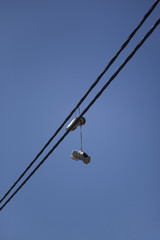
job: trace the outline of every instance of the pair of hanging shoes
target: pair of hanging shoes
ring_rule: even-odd
[[[86,164],[88,164],[90,161],[90,156],[89,156],[84,152],[82,150],[82,134],[81,137],[81,150],[73,150],[72,153],[71,158],[74,160],[81,160]],[[85,124],[86,120],[84,117],[81,117],[77,122],[78,117],[75,117],[71,122],[66,128],[66,131],[73,131],[79,126],[81,126]]]

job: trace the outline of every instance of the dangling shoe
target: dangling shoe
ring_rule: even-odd
[[[73,150],[72,153],[71,158],[74,160],[81,160],[86,164],[88,164],[90,161],[90,156],[89,156],[84,152],[80,150]]]
[[[70,128],[70,131],[74,131],[78,126],[81,126],[85,124],[86,120],[84,117],[81,117],[77,123],[76,122],[75,126],[73,126],[77,119],[78,119],[76,116],[66,128],[66,130],[69,130]]]

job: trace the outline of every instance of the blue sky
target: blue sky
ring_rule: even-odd
[[[93,106],[85,115],[86,123],[83,129],[83,148],[91,157],[91,164],[85,165],[81,162],[73,161],[70,157],[72,150],[80,149],[80,136],[79,129],[69,134],[65,139],[35,174],[3,210],[0,214],[0,238],[4,240],[49,239],[100,240],[160,240],[160,193],[159,189],[160,153],[160,112],[159,51],[160,28],[157,28],[136,54]],[[1,49],[0,60],[0,110],[1,114],[0,123],[0,157],[1,161],[0,174],[0,195],[2,196],[19,176],[41,149],[102,71],[154,2],[150,0],[118,1],[90,0],[74,1],[54,1],[48,0],[8,1],[0,0],[0,29],[1,33],[0,42]],[[160,14],[159,5],[138,32],[135,37],[82,105],[81,112],[101,88],[158,18]],[[38,163],[65,132],[65,127],[55,139],[37,162]]]

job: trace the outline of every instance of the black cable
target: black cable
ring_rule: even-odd
[[[121,47],[120,49],[111,60],[106,67],[103,72],[102,72],[91,86],[84,96],[82,97],[76,106],[71,112],[61,125],[56,131],[53,136],[52,136],[41,150],[33,160],[24,171],[20,176],[14,183],[6,193],[0,200],[0,203],[6,198],[11,191],[17,184],[31,167],[39,157],[44,151],[51,142],[56,136],[73,114],[78,108],[86,98],[88,95],[97,84],[109,68],[111,66],[122,51],[128,44],[138,30],[149,16],[152,12],[159,2],[160,0],[157,0],[152,6],[149,10],[144,16],[138,25],[129,36],[127,40],[125,42]]]
[[[90,108],[94,103],[100,96],[109,85],[119,73],[129,61],[133,56],[136,52],[142,45],[145,41],[151,34],[156,28],[160,23],[160,17],[151,29],[150,29],[144,37],[138,44],[135,48],[126,59],[118,69],[112,76],[108,81],[98,93],[95,97],[85,109],[79,117],[78,117],[73,126],[70,127],[73,128],[79,120]],[[7,200],[2,206],[0,209],[1,211],[6,205],[14,196],[23,186],[31,177],[38,169],[50,155],[57,147],[63,140],[68,134],[70,131],[70,129],[68,129],[55,145],[53,147],[43,159],[37,166],[30,174],[21,184]]]

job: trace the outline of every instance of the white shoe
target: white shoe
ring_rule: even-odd
[[[80,150],[73,150],[72,153],[71,158],[74,160],[81,160],[86,164],[88,164],[90,161],[90,156],[89,156],[84,152]]]
[[[77,127],[85,124],[86,120],[84,117],[81,117],[78,122],[77,122],[73,128],[72,127],[78,118],[76,116],[66,128],[66,130],[69,130],[70,128],[70,131],[74,131]]]

